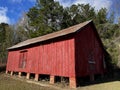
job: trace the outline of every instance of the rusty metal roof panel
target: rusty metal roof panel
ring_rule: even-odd
[[[61,36],[65,35],[76,32],[77,31],[91,22],[93,21],[91,20],[89,21],[88,21],[75,25],[65,29],[52,33],[38,37],[26,40],[15,45],[9,48],[8,49],[8,50],[17,48],[25,46],[36,43],[40,42],[51,39]]]

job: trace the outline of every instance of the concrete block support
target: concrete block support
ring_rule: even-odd
[[[35,74],[35,81],[38,81],[39,77],[39,74]]]
[[[55,76],[51,75],[50,76],[50,84],[54,84],[55,82]]]
[[[76,82],[76,77],[69,77],[69,82],[70,88],[76,88],[77,87]]]
[[[30,73],[27,73],[27,74],[26,78],[29,79],[30,79]]]
[[[6,74],[8,74],[8,71],[6,69]]]
[[[12,76],[13,75],[13,71],[11,71],[10,75]]]
[[[19,72],[18,75],[18,77],[21,77],[21,72]]]

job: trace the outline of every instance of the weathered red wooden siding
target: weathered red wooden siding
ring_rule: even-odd
[[[85,30],[82,30],[78,33],[76,34],[75,39],[75,48],[76,46],[75,52],[76,56],[75,54],[76,62],[76,76],[86,76],[92,74],[98,74],[103,73],[104,69],[103,68],[103,59],[104,55],[103,53],[103,49],[101,45],[99,40],[98,39],[96,35],[96,32],[94,31],[94,27],[91,26],[93,25],[88,25],[88,26],[83,29]],[[93,58],[95,62],[94,67],[95,65],[94,70],[91,71],[90,68],[90,66],[88,62],[89,62],[89,57],[91,56],[89,56],[92,51],[93,53]]]
[[[17,69],[19,62],[18,63],[19,55],[19,51],[10,51],[9,50],[8,55],[7,68],[6,69],[10,71],[17,71]]]
[[[41,74],[49,74],[59,76],[73,76],[75,73],[75,68],[74,63],[75,65],[74,60],[75,60],[74,55],[74,39],[68,39],[70,40],[65,40],[55,41],[48,44],[42,45],[39,46],[39,59],[38,64],[39,62],[38,69],[39,67],[38,72]]]
[[[74,42],[74,38],[69,38],[72,36],[64,36],[66,37],[54,39],[47,42],[41,43],[32,47],[27,47],[27,48],[14,51],[9,51],[7,67],[8,72],[9,71],[17,71],[26,72],[42,74],[48,74],[58,76],[63,76],[70,77],[75,76],[75,60],[74,47],[75,49]],[[27,63],[26,68],[19,68],[19,64],[20,52],[22,50],[27,50]]]
[[[99,74],[104,72],[103,61],[104,56],[104,52],[103,47],[96,31],[94,31],[95,29],[93,23],[91,23],[78,30],[77,32],[63,36],[55,38],[50,40],[44,41],[31,45],[17,49],[11,50],[9,52],[7,66],[7,70],[10,71],[26,72],[33,73],[42,74],[46,74],[58,76],[72,77],[77,76],[86,76],[92,74]],[[24,50],[27,50],[27,59],[26,68],[19,68],[20,52]],[[95,61],[95,64],[88,64],[90,60]],[[95,68],[92,70],[90,70],[91,65]]]

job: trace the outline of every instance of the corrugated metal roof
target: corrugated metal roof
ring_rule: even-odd
[[[92,22],[92,20],[88,21],[75,25],[65,29],[52,33],[38,37],[30,39],[27,40],[19,43],[7,49],[10,49],[8,50],[13,49],[25,46],[39,42],[47,40],[61,36],[65,35],[76,32],[77,31],[88,24]]]

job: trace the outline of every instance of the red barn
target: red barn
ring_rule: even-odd
[[[82,77],[90,75],[89,76],[93,79],[95,74],[103,74],[105,70],[104,57],[104,49],[101,41],[95,27],[93,22],[91,21],[86,21],[88,22],[81,23],[77,25],[72,26],[66,29],[49,34],[35,38],[31,39],[29,39],[20,43],[9,48],[8,49],[8,60],[7,65],[6,72],[10,71],[12,75],[14,71],[15,72],[19,72],[19,76],[20,76],[22,71],[27,73],[27,78],[29,78],[30,74],[33,73],[35,74],[35,80],[38,80],[39,75],[43,74],[50,75],[50,83],[54,83],[55,76],[69,77],[70,87],[76,87],[76,77]]]

